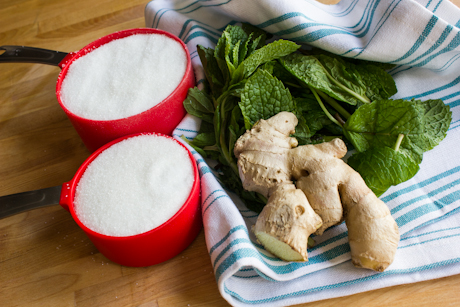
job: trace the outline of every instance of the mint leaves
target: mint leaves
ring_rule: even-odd
[[[269,34],[245,23],[243,27],[228,25],[214,49],[198,46],[198,52],[207,78],[201,91],[197,88],[191,89],[184,103],[187,112],[202,119],[199,134],[189,144],[205,157],[216,160],[219,179],[224,186],[238,194],[250,209],[259,212],[267,201],[257,193],[245,191],[242,187],[233,151],[236,140],[259,119],[266,119],[282,111],[294,112],[299,120],[294,136],[298,139],[300,145],[318,143],[341,137],[358,151],[348,159],[348,164],[358,171],[376,195],[381,195],[391,186],[408,180],[417,173],[424,152],[438,145],[445,136],[451,122],[451,111],[441,100],[390,100],[397,91],[394,80],[386,71],[391,65],[345,58],[320,50],[301,50],[297,43],[280,39],[266,44]]]
[[[246,25],[242,27],[227,26],[214,49],[198,46],[198,53],[204,69],[207,81],[203,91],[197,88],[191,89],[184,103],[187,112],[198,117],[203,120],[199,133],[195,139],[189,142],[200,154],[218,161],[217,169],[221,174],[220,179],[223,185],[237,193],[242,199],[247,200],[248,206],[255,211],[260,211],[265,204],[266,199],[255,193],[246,191],[242,188],[233,151],[234,144],[238,138],[260,118],[268,118],[282,110],[294,111],[295,107],[288,89],[284,88],[282,83],[265,70],[259,68],[265,64],[295,52],[300,46],[291,41],[278,40],[265,45],[266,33],[254,27]]]
[[[292,98],[288,89],[286,89],[281,81],[275,78],[268,72],[266,70],[260,69],[251,76],[247,81],[241,95],[241,101],[238,103],[243,115],[246,129],[250,129],[255,122],[261,118],[266,119],[282,111],[287,111],[292,112],[296,110],[296,106]]]
[[[412,178],[416,173],[423,158],[423,153],[435,147],[445,137],[451,121],[451,113],[448,107],[440,100],[429,100],[424,102],[417,100],[380,100],[368,105],[364,105],[356,110],[343,127],[346,138],[351,141],[358,153],[351,156],[348,161],[349,165],[360,173],[368,185],[378,197],[390,187]]]

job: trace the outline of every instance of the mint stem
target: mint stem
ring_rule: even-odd
[[[225,109],[225,103],[227,99],[227,94],[224,99],[220,102],[221,119],[222,121],[221,122],[219,134],[219,147],[223,156],[225,160],[235,173],[239,176],[239,173],[238,168],[229,151],[229,150],[226,145],[225,136],[225,132],[226,128],[222,129],[222,127],[226,127],[226,116],[222,113]]]
[[[395,145],[394,148],[395,151],[399,151],[400,146],[402,141],[404,137],[404,134],[399,134]]]
[[[328,118],[334,123],[341,127],[342,127],[342,123],[341,125],[328,111],[324,105],[321,99],[315,89],[309,85],[309,87],[319,104],[321,108]]]
[[[346,119],[347,119],[352,115],[347,111],[335,100],[323,92],[318,90],[317,91],[317,92],[321,98],[322,98],[332,107],[338,112]]]
[[[331,76],[327,70],[325,70],[325,72],[327,76],[332,82],[333,83],[346,92],[358,99],[364,103],[371,103],[370,99],[355,92],[348,88]]]

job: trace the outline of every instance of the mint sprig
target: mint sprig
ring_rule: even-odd
[[[258,120],[268,118],[282,111],[292,111],[300,119],[294,135],[301,145],[320,143],[339,136],[358,151],[348,159],[348,163],[359,172],[369,186],[379,196],[390,187],[412,178],[417,172],[424,153],[439,144],[445,136],[451,121],[451,110],[440,100],[393,100],[389,98],[397,92],[394,80],[386,71],[391,65],[342,57],[317,49],[307,51],[299,49],[299,45],[291,41],[281,39],[266,43],[269,34],[245,23],[242,27],[229,25],[223,32],[214,49],[201,46],[197,48],[204,70],[206,79],[201,90],[197,88],[190,89],[184,105],[188,113],[202,119],[199,134],[189,144],[205,157],[218,161],[216,168],[221,182],[225,187],[237,193],[249,208],[257,212],[264,207],[266,200],[257,193],[245,191],[242,187],[233,151],[236,140]]]

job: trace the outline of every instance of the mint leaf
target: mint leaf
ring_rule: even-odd
[[[228,26],[223,33],[223,37],[225,37],[225,58],[231,76],[236,68],[240,63],[239,59],[240,59],[239,55],[240,49],[241,44],[245,42],[249,38],[245,31],[241,28],[236,26]]]
[[[400,134],[405,135],[401,148],[407,149],[421,160],[423,153],[416,144],[420,142],[420,137],[424,132],[423,111],[423,107],[411,101],[403,100],[380,100],[368,105],[364,105],[358,108],[347,121],[343,127],[344,134],[352,143],[357,151],[363,152],[373,147],[379,147],[384,146],[392,148]]]
[[[451,113],[449,107],[445,105],[441,100],[429,100],[425,102],[413,100],[399,100],[383,100],[377,101],[369,105],[364,105],[358,108],[352,116],[348,119],[343,128],[344,134],[352,143],[358,151],[362,152],[374,147],[386,146],[392,148],[400,134],[405,135],[399,150],[406,150],[416,162],[421,163],[423,152],[431,149],[438,144],[445,136],[451,120]]]
[[[397,92],[396,84],[392,76],[385,71],[395,66],[394,64],[389,64],[344,57],[319,49],[311,50],[311,54],[317,57],[324,64],[324,58],[334,58],[345,66],[347,70],[352,71],[359,74],[362,84],[366,87],[365,94],[371,101],[384,99],[388,99]]]
[[[260,65],[287,55],[297,50],[300,46],[293,42],[285,40],[277,40],[262,47],[256,50],[246,58],[234,72],[232,78],[232,83],[237,83],[244,79],[248,78]]]
[[[354,105],[361,103],[368,103],[371,101],[365,95],[366,91],[366,87],[356,69],[352,69],[350,65],[346,65],[341,61],[334,57],[329,57],[325,55],[316,55],[318,56],[296,54],[292,54],[282,59],[281,62],[285,68],[300,80],[312,87],[323,92],[336,99]]]
[[[419,169],[418,164],[422,161],[423,153],[438,145],[445,136],[451,121],[451,109],[440,100],[429,100],[424,102],[416,100],[380,100],[368,105],[364,105],[358,108],[343,127],[344,134],[354,145],[358,153],[351,156],[348,160],[349,165],[359,172],[369,186],[378,196],[391,186],[405,181],[413,177]],[[399,143],[397,151],[392,148]],[[398,136],[402,141],[398,142]]]
[[[214,114],[214,109],[211,97],[196,87],[189,89],[188,94],[186,98],[183,103],[185,108],[188,113],[202,119],[207,122],[212,123]]]
[[[383,69],[378,65],[368,63],[364,61],[355,66],[357,72],[361,75],[362,81],[366,88],[365,95],[372,101],[378,100],[387,99],[397,93],[396,85],[394,79]]]
[[[441,99],[435,99],[437,100],[418,101],[414,101],[423,107],[424,111],[423,117],[424,119],[424,134],[421,139],[420,146],[424,151],[430,150],[439,144],[445,137],[450,125],[452,118],[452,113],[449,106],[445,105]]]
[[[305,119],[311,131],[312,135],[323,128],[325,126],[331,124],[331,122],[321,108],[313,95],[310,95],[305,97],[295,99],[297,108],[302,115]]]
[[[417,162],[412,159],[410,155],[403,154],[405,152],[396,151],[388,147],[374,147],[364,152],[354,154],[348,159],[347,163],[358,172],[359,172],[369,188],[378,196],[382,195],[388,188],[408,180],[414,176],[419,171],[419,166]]]
[[[206,78],[210,86],[212,92],[215,97],[219,96],[222,92],[223,88],[225,85],[225,78],[214,55],[214,49],[210,48],[206,48],[198,44],[197,51],[199,56],[203,67]]]
[[[266,119],[282,111],[292,111],[296,112],[295,104],[290,94],[289,90],[285,88],[282,82],[263,69],[259,69],[249,78],[245,85],[244,89],[241,93],[241,100],[239,104],[241,111],[243,115],[246,129],[250,129],[255,122],[260,119]]]

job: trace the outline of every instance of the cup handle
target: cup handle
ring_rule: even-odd
[[[70,208],[69,207],[71,202],[71,198],[70,194],[71,190],[71,182],[66,182],[62,184],[62,186],[61,193],[59,203],[61,206],[69,212],[70,212]]]
[[[74,52],[70,54],[68,53],[32,47],[8,45],[10,46],[0,46],[0,59],[0,63],[35,63],[52,65],[61,67],[62,69],[61,63],[65,63],[69,59],[65,59],[70,55],[74,56]],[[5,51],[1,54],[1,50]]]

